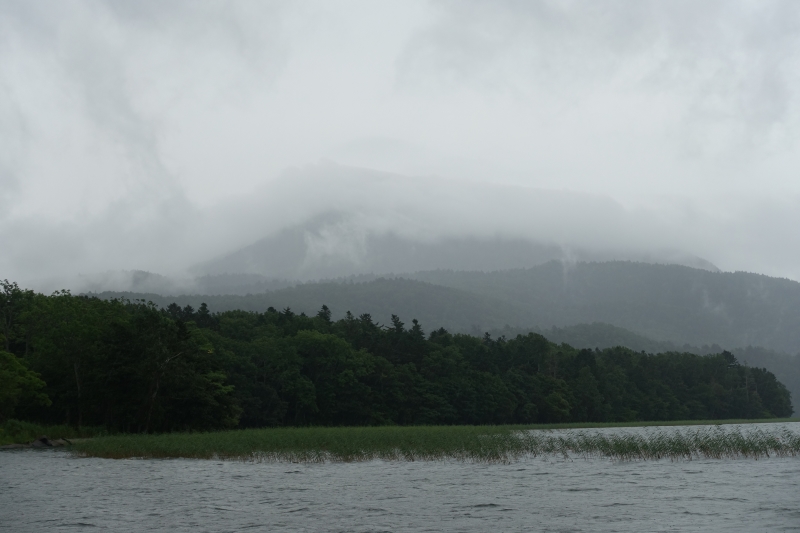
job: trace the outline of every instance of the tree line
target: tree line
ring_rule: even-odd
[[[0,301],[0,422],[11,417],[40,422],[106,426],[112,432],[160,432],[273,426],[350,425],[491,424],[784,417],[792,414],[790,394],[771,372],[739,364],[730,352],[702,356],[675,352],[653,355],[620,347],[601,350],[579,350],[532,333],[512,338],[453,334],[441,328],[427,333],[415,319],[407,326],[395,315],[387,325],[378,324],[367,314],[334,320],[325,305],[314,317],[283,310],[209,312],[207,305],[161,308],[144,301],[107,300],[58,292],[46,297],[4,281]]]

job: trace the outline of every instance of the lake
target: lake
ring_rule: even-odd
[[[542,531],[565,532],[591,531],[626,532],[655,531],[771,531],[800,530],[800,458],[623,462],[600,459],[529,458],[510,464],[478,464],[453,461],[429,462],[384,462],[305,464],[193,460],[118,460],[77,458],[60,449],[7,451],[0,453],[0,530],[17,532],[50,531],[217,531],[367,532],[390,531]],[[582,431],[648,431],[647,427]],[[800,423],[770,425],[800,431]]]

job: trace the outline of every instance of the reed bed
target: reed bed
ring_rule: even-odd
[[[743,432],[739,426],[710,426],[680,429],[650,428],[636,432],[603,432],[587,430],[531,430],[514,427],[480,426],[427,426],[419,427],[309,428],[286,428],[186,434],[105,436],[77,443],[71,451],[78,456],[110,458],[184,458],[282,462],[344,462],[377,460],[398,461],[456,460],[474,462],[507,463],[527,458],[552,456],[566,458],[603,458],[628,461],[669,459],[676,460],[742,458],[794,457],[800,455],[800,433],[785,428],[761,429],[749,428]]]
[[[800,434],[787,429],[771,430],[754,429],[743,432],[738,428],[725,429],[721,426],[684,430],[652,430],[641,433],[621,433],[603,434],[582,431],[564,435],[538,435],[530,433],[522,438],[527,440],[523,453],[531,456],[558,455],[565,457],[600,457],[618,460],[651,460],[666,459],[677,460],[739,458],[793,457],[800,455]]]

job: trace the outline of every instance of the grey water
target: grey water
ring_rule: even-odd
[[[625,462],[594,458],[530,458],[509,464],[488,464],[451,461],[333,463],[315,464],[267,463],[206,460],[115,460],[74,457],[62,450],[21,450],[0,453],[0,530],[17,532],[50,531],[164,531],[181,532],[268,531],[308,532],[457,531],[637,532],[646,531],[800,531],[800,457],[783,458]],[[771,429],[798,429],[798,424],[770,424]],[[609,431],[653,431],[647,428],[628,428]],[[757,430],[743,425],[742,431]]]

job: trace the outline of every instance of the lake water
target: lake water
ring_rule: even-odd
[[[75,458],[60,450],[25,450],[0,452],[0,530],[18,532],[63,531],[167,531],[178,532],[267,531],[316,532],[443,531],[550,531],[554,532],[601,531],[775,531],[800,530],[800,458],[624,462],[596,459],[534,458],[510,464],[476,464],[453,461],[301,464],[192,460],[112,460]],[[787,427],[800,432],[800,424],[758,425],[763,429]],[[647,431],[641,429],[605,431]]]

